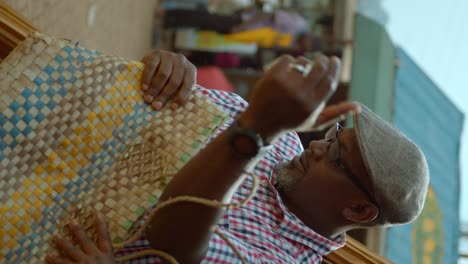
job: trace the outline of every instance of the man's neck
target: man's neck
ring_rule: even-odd
[[[282,191],[283,190],[278,190],[281,198],[286,207],[295,215],[307,226],[313,230],[320,235],[329,239],[334,239],[339,235],[349,230],[349,229],[344,226],[336,225],[329,219],[324,219],[322,214],[318,213],[313,215],[308,214],[299,208],[295,206],[293,202],[289,198],[286,192]]]

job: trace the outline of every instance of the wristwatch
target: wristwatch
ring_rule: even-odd
[[[236,119],[228,130],[228,142],[231,149],[235,155],[239,158],[245,159],[249,159],[255,157],[264,146],[263,138],[254,130],[255,129],[242,127]]]

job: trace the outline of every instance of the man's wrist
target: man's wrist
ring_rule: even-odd
[[[257,133],[261,138],[264,144],[265,145],[269,145],[274,135],[267,126],[263,125],[259,122],[251,115],[249,113],[243,112],[236,119],[240,127],[247,128],[251,129]]]

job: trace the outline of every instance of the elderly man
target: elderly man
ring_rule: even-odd
[[[96,226],[99,236],[96,244],[87,238],[80,226],[74,225],[70,227],[78,247],[57,235],[55,241],[63,255],[46,257],[49,263],[114,263],[113,258],[152,248],[167,252],[181,263],[236,263],[242,261],[250,263],[320,263],[323,256],[345,245],[345,231],[357,228],[401,224],[413,221],[422,210],[429,180],[427,163],[420,149],[407,138],[364,106],[348,102],[324,108],[324,104],[336,89],[340,63],[337,58],[318,57],[313,64],[304,58],[295,59],[285,56],[277,61],[257,84],[249,106],[236,95],[198,88],[232,117],[208,145],[178,172],[163,193],[160,202],[186,195],[206,198],[211,200],[239,202],[248,195],[253,183],[252,178],[246,178],[244,171],[250,170],[259,180],[258,191],[248,203],[238,208],[222,209],[186,202],[179,203],[163,208],[154,215],[144,235],[131,246],[116,252],[112,251],[102,218],[97,217]],[[159,109],[172,97],[173,108],[183,103],[193,84],[193,67],[182,57],[168,53],[155,52],[147,57],[144,78],[147,102]],[[330,128],[324,140],[310,142],[309,148],[304,151],[294,130],[327,122],[349,111],[354,111],[354,128],[343,128],[337,124]],[[136,263],[161,263],[160,259],[153,256],[132,260]],[[160,73],[173,68],[173,78]],[[236,252],[223,239],[227,238],[236,248]]]

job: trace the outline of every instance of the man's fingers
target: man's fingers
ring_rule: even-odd
[[[306,71],[310,72],[311,70],[312,69],[307,69],[308,67],[312,67],[313,63],[308,59],[304,57],[298,57],[300,58],[296,58],[295,62],[291,64],[288,65],[288,67],[287,71],[292,73],[290,73],[290,77],[300,80],[300,82],[304,82],[305,78],[309,75]],[[301,66],[303,67],[302,71],[292,68],[292,65],[296,65]],[[306,88],[305,85],[300,85],[301,88]]]
[[[142,87],[143,91],[147,91],[148,89],[151,84],[152,78],[155,72],[159,65],[160,61],[160,57],[151,55],[144,57],[142,61],[145,65],[143,72],[142,83]]]
[[[354,102],[340,102],[340,103],[333,105],[328,106],[322,111],[317,120],[315,126],[317,127],[325,123],[335,119],[343,115],[347,115],[353,113],[358,113],[362,110],[361,109],[359,104]]]
[[[322,111],[321,116],[325,117],[326,118],[332,118],[346,113],[353,112],[359,113],[360,109],[360,107],[358,103],[354,102],[349,102],[345,101],[347,102],[340,102],[340,103],[328,106]]]
[[[323,75],[320,81],[316,87],[310,91],[309,97],[316,100],[327,101],[330,97],[336,90],[338,83],[338,79],[341,68],[341,63],[339,59],[335,57],[330,57],[326,68],[327,70],[325,75]]]
[[[148,56],[143,59],[146,65],[144,70],[142,87],[145,91],[144,100],[147,103],[151,104],[154,109],[160,110],[168,100],[174,99],[174,102],[172,106],[174,109],[186,102],[196,82],[196,69],[183,55],[160,51],[159,53]]]
[[[71,221],[68,226],[76,242],[81,248],[85,253],[93,253],[97,250],[96,249],[94,245],[94,242],[91,241],[84,230],[81,225],[80,225],[75,221]]]
[[[284,72],[285,70],[284,71],[285,68],[287,72],[289,70],[289,66],[290,64],[295,62],[295,60],[292,56],[288,55],[282,55],[269,65],[266,68],[267,71],[271,71],[275,72],[279,71]]]
[[[196,84],[196,68],[191,64],[189,65],[188,65],[185,71],[185,75],[182,83],[178,91],[174,97],[173,100],[173,104],[170,106],[174,109],[178,107],[179,106],[183,105],[187,102],[190,95],[192,91]]]
[[[315,91],[318,84],[322,79],[323,77],[327,72],[329,64],[328,58],[323,55],[318,55],[320,56],[317,56],[314,62],[311,70],[309,74],[303,78],[303,86],[306,90],[308,95],[311,91]]]
[[[83,258],[83,254],[80,249],[76,247],[68,240],[64,238],[60,235],[56,233],[53,237],[53,241],[56,248],[63,256],[73,260],[77,260],[77,261]]]
[[[48,254],[45,258],[45,262],[48,264],[71,264],[73,263],[69,260],[63,257],[59,256],[55,256]]]
[[[181,64],[177,63],[172,65],[172,70],[171,75],[169,79],[165,84],[160,93],[156,97],[153,101],[152,107],[153,106],[156,110],[160,110],[162,106],[164,106],[166,102],[170,99],[176,94],[178,89],[180,88],[183,81],[184,76],[185,72],[185,69]]]
[[[160,61],[159,66],[152,77],[151,83],[149,88],[145,95],[144,99],[146,103],[152,103],[155,98],[159,95],[162,89],[168,80],[172,73],[172,61],[167,59],[161,58],[161,63]]]
[[[112,252],[112,246],[108,232],[106,224],[104,218],[101,214],[96,211],[95,211],[94,215],[95,219],[95,223],[97,236],[97,245],[100,250],[106,253]]]
[[[274,59],[274,60],[270,62],[263,66],[263,71],[266,72],[268,71],[281,61],[282,59],[284,60],[283,56],[281,56]],[[292,59],[291,55],[290,57],[289,55],[289,59]]]

